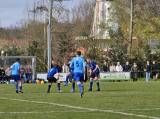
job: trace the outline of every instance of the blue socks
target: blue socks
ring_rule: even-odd
[[[48,87],[48,92],[50,90],[51,86],[50,84]]]
[[[22,91],[22,86],[19,86],[19,90]]]
[[[90,82],[90,89],[92,89],[93,82]]]
[[[99,90],[99,82],[97,82],[97,86]]]
[[[57,84],[58,90],[60,90],[60,83]]]
[[[68,82],[69,76],[66,76],[66,84],[68,84]]]
[[[15,84],[15,87],[17,91],[18,89],[18,84]]]
[[[75,82],[73,82],[72,85],[73,90],[75,90]]]
[[[78,86],[80,89],[80,91],[82,87],[81,84],[78,84]]]

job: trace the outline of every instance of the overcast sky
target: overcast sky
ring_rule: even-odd
[[[9,27],[11,25],[16,24],[16,22],[17,22],[24,17],[24,13],[27,6],[32,10],[33,6],[33,1],[39,1],[37,0],[0,0],[0,27]],[[71,1],[66,0],[66,1],[62,3],[68,8],[71,8],[75,6],[76,5],[77,5],[81,2],[87,2],[84,0],[69,0]],[[91,1],[95,1],[93,0],[88,0]]]

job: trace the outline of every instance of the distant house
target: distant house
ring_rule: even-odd
[[[1,48],[5,48],[4,49],[8,48],[12,49],[14,47],[22,49],[24,49],[28,48],[29,45],[27,41],[26,40],[12,39],[13,40],[9,39],[2,39],[1,42]]]

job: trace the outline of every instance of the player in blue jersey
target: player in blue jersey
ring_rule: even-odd
[[[86,66],[84,59],[81,57],[80,58],[81,54],[81,51],[77,51],[77,57],[76,57],[71,61],[70,68],[73,66],[74,66],[74,77],[77,83],[77,84],[80,89],[80,95],[81,99],[84,92],[84,88],[83,84],[84,80],[84,73],[83,66]]]
[[[12,78],[14,79],[15,85],[16,93],[18,93],[18,80],[19,82],[19,92],[23,93],[22,88],[22,81],[20,77],[20,58],[17,58],[16,62],[12,65]]]
[[[56,68],[57,66],[58,65],[54,64],[54,67],[50,69],[47,75],[47,79],[49,83],[48,89],[47,92],[48,94],[50,91],[50,89],[53,82],[57,83],[55,82],[57,82],[58,92],[62,92],[60,89],[60,81],[53,76],[56,74],[61,77],[64,77],[62,76],[58,73],[58,69]]]
[[[100,73],[98,66],[98,64],[94,61],[93,61],[89,58],[87,58],[87,63],[89,64],[90,70],[90,77],[91,75],[90,82],[90,89],[87,91],[92,91],[92,90],[93,81],[94,77],[97,84],[97,89],[98,87],[97,91],[100,91],[99,80],[98,82],[99,71]]]
[[[63,86],[68,86],[68,81],[70,75],[72,79],[74,76],[73,69],[74,69],[73,65],[72,68],[69,68],[69,72],[68,72],[66,77],[66,81]]]

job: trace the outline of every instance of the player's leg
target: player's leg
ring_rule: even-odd
[[[50,93],[50,89],[52,85],[53,81],[52,82],[52,78],[47,78],[47,79],[49,83],[47,93]]]
[[[19,80],[19,92],[23,93],[22,88],[22,80]]]
[[[76,80],[72,79],[72,90],[69,92],[74,92],[75,90],[75,81]]]
[[[84,80],[84,73],[81,73],[80,76],[80,81],[82,88],[82,96],[84,93],[84,88],[83,84]]]
[[[16,93],[18,93],[18,82],[16,78],[16,75],[12,75],[12,77],[14,80],[15,85]]]
[[[95,73],[93,73],[91,74],[90,83],[90,87],[88,91],[92,91],[93,80],[95,77]]]
[[[99,80],[98,82],[98,77],[95,77],[96,85],[97,83],[97,89],[98,87],[97,91],[100,91]]]
[[[98,81],[99,73],[100,72],[96,72],[95,75],[95,79],[97,86],[98,90],[97,88],[97,91],[100,91],[99,80]]]
[[[65,84],[62,86],[67,86],[68,84],[68,80],[70,75],[71,75],[70,71],[68,74],[67,72],[66,80]]]
[[[57,83],[58,92],[64,92],[60,90],[60,81],[58,80],[56,81]]]

